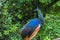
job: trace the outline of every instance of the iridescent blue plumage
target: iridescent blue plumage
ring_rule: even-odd
[[[31,19],[23,28],[21,32],[21,35],[24,37],[28,35],[31,35],[34,30],[39,24],[42,25],[40,21],[36,18],[35,19]]]
[[[43,16],[41,12],[41,9],[40,11],[37,7],[36,10],[38,14],[38,18],[32,19],[25,25],[24,26],[21,32],[22,39],[23,38],[27,37],[25,36],[30,36],[38,26],[39,24],[40,26],[40,27],[44,24],[44,20]]]
[[[39,26],[37,25],[42,23],[38,20],[40,19],[34,18],[36,19],[31,19],[27,24],[26,26],[34,27]]]

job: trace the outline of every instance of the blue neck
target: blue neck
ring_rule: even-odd
[[[44,18],[41,11],[38,7],[38,5],[36,9],[36,10],[38,14],[38,19],[42,22],[40,23],[44,24]]]

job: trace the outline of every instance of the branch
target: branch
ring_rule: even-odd
[[[55,4],[55,3],[59,1],[60,0],[54,0],[46,6],[49,8]]]
[[[38,0],[33,0],[32,3],[35,7],[41,5],[39,6],[43,6],[45,4],[43,3],[42,3]]]
[[[38,6],[39,4],[39,0],[33,0],[33,2],[34,6]]]
[[[45,12],[49,13],[49,11],[50,7],[54,5],[55,3],[59,1],[60,0],[53,0],[52,2],[47,5],[44,6],[43,9]],[[44,13],[44,18],[46,15],[46,13]]]

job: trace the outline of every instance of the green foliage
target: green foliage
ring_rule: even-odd
[[[47,35],[49,38],[49,39],[53,40],[55,38],[60,37],[60,26],[59,28],[60,24],[60,17],[59,19],[60,16],[54,15],[50,15],[52,14],[48,15],[47,15],[45,19],[46,19],[46,23],[45,23],[44,27],[41,32],[43,32],[39,35],[43,38],[40,39],[44,40],[42,39],[45,38]],[[45,37],[44,37],[44,36],[45,36]]]
[[[23,0],[0,0],[0,40],[20,40],[21,39],[20,32],[21,29],[24,24],[28,22],[28,20],[33,19],[31,18],[36,18],[37,16],[36,12],[32,10],[36,7],[32,4],[32,0],[25,0],[27,1]],[[46,14],[44,27],[42,28],[36,37],[36,40],[40,38],[38,38],[40,35],[41,39],[42,40],[54,40],[52,39],[60,37],[60,1],[59,1],[48,10],[49,12]],[[46,4],[51,3],[52,0],[40,0],[40,2],[46,5]],[[46,10],[43,10],[43,13],[46,13]],[[40,6],[39,7],[40,9]]]

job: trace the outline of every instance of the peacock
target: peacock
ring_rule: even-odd
[[[29,22],[28,20],[28,24],[27,22],[23,27],[21,31],[21,36],[23,40],[29,40],[33,39],[41,28],[42,27],[43,27],[45,20],[44,22],[44,18],[43,15],[41,11],[38,7],[37,5],[36,7],[36,11],[38,15],[38,17],[30,20]]]

